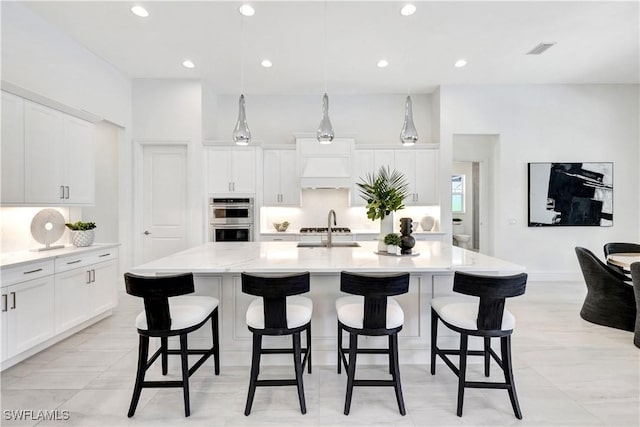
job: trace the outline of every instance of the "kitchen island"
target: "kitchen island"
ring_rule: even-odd
[[[402,363],[427,363],[429,354],[430,308],[431,297],[451,294],[454,271],[462,271],[492,274],[513,274],[524,271],[524,267],[437,241],[420,241],[412,250],[420,255],[399,257],[375,254],[378,242],[359,242],[359,247],[298,247],[298,242],[246,242],[208,243],[132,268],[132,274],[159,275],[187,272],[194,273],[196,293],[213,296],[220,300],[221,361],[223,365],[250,364],[251,336],[245,324],[245,311],[253,297],[242,293],[240,273],[245,272],[259,274],[283,274],[309,271],[311,275],[311,289],[308,295],[315,302],[312,322],[312,341],[314,364],[334,364],[336,359],[336,317],[334,302],[341,293],[339,289],[339,275],[341,271],[361,273],[392,273],[410,272],[409,293],[396,297],[405,312],[405,325],[399,336]],[[265,363],[290,363],[290,356],[272,356],[265,359]],[[364,344],[381,345],[374,337],[369,337]],[[194,339],[206,339],[206,327]],[[286,341],[275,339],[276,345],[287,345]]]

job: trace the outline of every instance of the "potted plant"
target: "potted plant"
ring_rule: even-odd
[[[96,227],[95,223],[91,222],[86,222],[78,221],[74,223],[68,223],[64,224],[71,230],[71,240],[74,246],[79,247],[84,247],[92,245],[94,241],[94,230]]]
[[[386,246],[384,242],[384,237],[388,234],[393,232],[393,221],[392,212],[399,210],[404,208],[403,201],[409,195],[409,185],[404,175],[400,172],[396,170],[392,170],[388,167],[382,166],[377,173],[369,173],[357,183],[360,192],[360,196],[366,201],[367,217],[372,220],[381,219],[381,230],[378,241],[378,251],[382,252],[386,251]]]
[[[401,236],[395,233],[388,233],[384,238],[384,242],[387,246],[387,252],[393,254],[397,254],[398,249],[400,246],[402,242],[401,240]]]

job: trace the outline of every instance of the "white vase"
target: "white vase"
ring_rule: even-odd
[[[420,224],[423,230],[426,231],[431,231],[434,225],[435,219],[431,216],[426,216],[421,219]]]
[[[380,222],[380,232],[378,240],[378,252],[387,252],[387,246],[384,241],[385,236],[388,234],[393,233],[393,213],[391,213],[383,218]]]
[[[397,254],[398,250],[398,246],[396,245],[387,245],[387,252],[391,254]]]

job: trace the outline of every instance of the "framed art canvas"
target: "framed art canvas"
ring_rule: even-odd
[[[550,226],[613,226],[613,162],[554,163],[541,163],[528,163],[528,223],[529,227]]]

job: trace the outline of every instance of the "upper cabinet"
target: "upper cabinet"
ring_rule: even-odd
[[[300,206],[301,200],[301,191],[299,179],[296,168],[296,151],[292,149],[263,149],[263,204],[266,206]]]
[[[251,194],[255,193],[256,183],[256,153],[254,147],[207,147],[207,177],[206,186],[208,193],[225,194],[240,193]]]
[[[95,201],[95,154],[94,125],[89,122],[34,102],[3,92],[2,133],[2,203],[16,205],[92,205]]]
[[[357,183],[369,173],[376,173],[381,166],[387,166],[392,169],[396,169],[404,174],[409,184],[409,195],[404,201],[405,206],[413,206],[434,205],[438,204],[437,191],[438,184],[437,179],[437,157],[438,151],[434,149],[407,148],[399,149],[357,149],[354,153],[354,165],[353,182],[351,194],[351,206],[365,206],[366,202],[361,198]]]
[[[24,113],[24,102],[22,98],[3,91],[2,94],[1,127],[1,203],[10,203],[17,204],[24,203]]]

